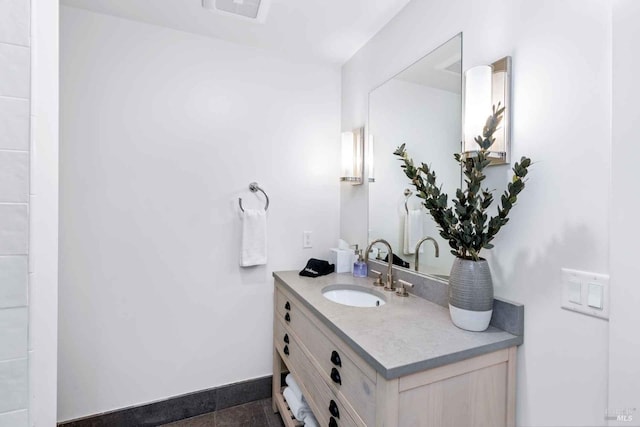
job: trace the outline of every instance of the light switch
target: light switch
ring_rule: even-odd
[[[577,304],[582,304],[582,294],[581,289],[582,287],[580,281],[570,281],[568,285],[568,296],[569,302]]]
[[[604,274],[562,268],[562,286],[561,293],[562,297],[561,306],[563,309],[583,314],[608,320],[609,314],[609,304],[608,300],[609,288],[609,276]]]
[[[599,284],[589,283],[588,288],[587,302],[588,306],[597,309],[602,310],[603,306],[603,286]]]

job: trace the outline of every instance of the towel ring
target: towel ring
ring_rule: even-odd
[[[269,206],[269,198],[265,191],[261,188],[259,186],[257,182],[251,182],[249,185],[249,190],[254,193],[258,191],[262,192],[266,199],[266,202],[264,210],[267,211]],[[239,206],[242,212],[244,212],[244,210],[242,204],[242,198],[239,198]]]
[[[409,214],[408,203],[409,198],[413,195],[413,192],[408,188],[404,190],[405,202],[404,206],[405,206],[406,213]]]

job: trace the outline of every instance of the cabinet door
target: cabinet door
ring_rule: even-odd
[[[505,427],[507,420],[506,414],[507,396],[507,363],[501,363],[407,390],[402,392],[399,399],[399,425],[421,427],[433,426],[452,427],[464,426],[471,427]]]

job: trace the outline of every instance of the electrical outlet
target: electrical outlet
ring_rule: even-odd
[[[310,231],[304,231],[303,234],[303,248],[312,248],[312,232]]]

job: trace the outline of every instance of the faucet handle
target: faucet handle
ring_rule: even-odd
[[[377,277],[375,281],[374,282],[374,286],[383,286],[382,277],[382,273],[372,269],[371,272],[372,273],[377,275]]]
[[[396,290],[396,294],[399,296],[405,297],[409,296],[409,293],[407,292],[407,288],[413,288],[414,286],[415,285],[411,283],[400,279],[397,282],[398,286]]]

